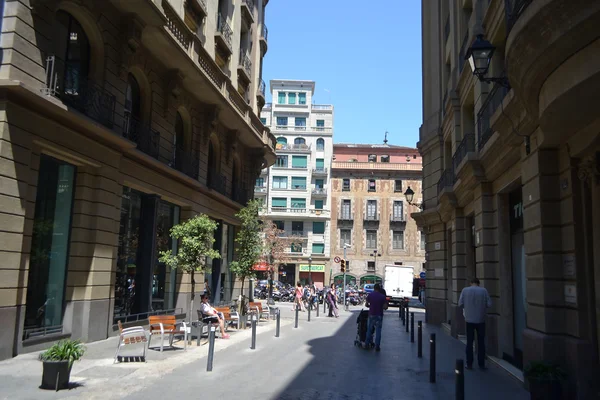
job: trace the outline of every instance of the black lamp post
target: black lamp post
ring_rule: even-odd
[[[309,280],[308,278],[309,282],[309,285],[312,285],[311,272],[312,257],[309,256],[308,261],[309,265],[308,263],[309,269]]]
[[[507,77],[485,77],[489,69],[490,63],[495,50],[495,47],[490,42],[483,38],[483,34],[479,34],[476,39],[466,53],[465,58],[469,63],[474,75],[482,82],[491,83],[497,83],[505,87],[510,87]]]
[[[269,254],[269,280],[268,285],[269,283],[268,294],[268,299],[267,303],[270,304],[274,304],[273,297],[272,298],[273,290],[273,285],[274,263],[274,259],[273,254]]]
[[[372,257],[374,257],[375,269],[376,272],[376,263],[377,257],[380,257],[381,255],[376,249],[374,252],[369,255]]]
[[[423,209],[422,204],[419,204],[413,203],[414,197],[414,192],[409,185],[404,193],[406,199],[409,205],[411,205],[421,208],[419,209]]]

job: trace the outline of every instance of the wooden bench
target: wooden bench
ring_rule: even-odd
[[[230,324],[234,324],[236,325],[236,329],[239,329],[239,316],[237,312],[233,311],[232,312],[230,307],[215,307],[215,308],[218,312],[222,314],[225,322],[225,326],[226,330],[227,328]]]
[[[126,347],[124,346],[135,344],[142,343],[142,352],[143,350],[142,357],[145,363],[146,359],[146,346],[145,344],[148,340],[148,332],[141,326],[137,326],[128,328],[124,328],[120,320],[118,322],[118,326],[120,333],[116,351],[113,363],[117,362],[121,348]]]
[[[160,351],[163,352],[163,347],[165,335],[169,337],[169,345],[173,347],[172,342],[173,344],[174,335],[184,333],[184,349],[187,349],[187,333],[188,331],[186,322],[177,323],[175,315],[158,315],[148,317],[150,327],[149,330],[150,337],[148,341],[148,348],[150,348],[151,339],[153,335],[160,335]]]
[[[262,307],[262,303],[258,302],[249,302],[248,304],[251,311],[254,311],[259,319],[263,317],[267,319],[268,321],[270,318],[270,311],[269,307],[264,308]]]

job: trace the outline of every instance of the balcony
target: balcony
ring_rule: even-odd
[[[292,230],[291,232],[292,236],[300,237],[304,237],[308,235],[307,234],[304,230]]]
[[[288,217],[297,218],[301,214],[306,217],[315,216],[325,216],[329,215],[329,210],[321,209],[311,209],[306,207],[291,207],[293,208],[285,207],[275,207],[273,206],[269,208],[261,210],[262,213],[275,214],[281,217]]]
[[[453,189],[454,181],[454,173],[453,168],[449,168],[445,170],[442,173],[437,185],[438,191],[438,196],[445,190],[451,190]]]
[[[226,178],[222,174],[214,173],[209,173],[207,181],[207,186],[212,189],[223,195],[226,195]]]
[[[322,176],[327,176],[328,172],[328,169],[326,168],[314,168],[312,169],[312,173],[313,175]]]
[[[333,106],[331,105],[319,105],[313,104],[311,108],[312,108],[313,111],[333,111]]]
[[[199,160],[197,156],[185,150],[180,148],[175,148],[175,159],[173,163],[173,167],[177,170],[196,180],[198,179],[199,175]]]
[[[363,221],[367,221],[366,222],[370,221],[375,222],[379,222],[380,220],[380,214],[378,213],[366,213],[364,216]]]
[[[339,214],[337,219],[339,220],[337,221],[353,221],[354,219],[354,217],[352,212],[346,210],[342,210]]]
[[[244,77],[246,81],[250,82],[252,75],[252,63],[250,59],[246,50],[242,49],[239,56],[238,71],[240,76]]]
[[[267,52],[268,46],[268,30],[267,26],[263,24],[262,26],[260,38],[260,44],[263,55]]]
[[[217,13],[217,29],[215,33],[215,39],[220,48],[227,53],[229,57],[232,53],[232,44],[233,32],[230,26],[225,17],[221,13]]]
[[[312,190],[312,196],[315,197],[321,198],[323,197],[327,197],[327,189],[325,188],[315,188],[313,189]]]
[[[265,103],[266,99],[265,93],[266,87],[265,81],[261,79],[258,87],[257,96],[259,100],[262,100],[262,104],[265,104],[265,107],[266,109],[266,105]]]
[[[390,215],[390,222],[406,222],[406,215],[402,213],[394,213]]]
[[[276,146],[276,150],[279,151],[293,152],[306,153],[310,153],[311,151],[311,147],[310,145],[302,144],[296,144],[278,143]],[[304,167],[302,168],[306,168],[308,167]]]
[[[306,184],[303,184],[299,185],[290,185],[290,190],[299,191],[306,191],[307,189],[307,188]]]
[[[248,203],[249,197],[247,191],[244,187],[240,187],[239,185],[233,185],[232,190],[232,194],[231,198],[236,202],[244,206]]]
[[[413,163],[412,162],[406,163],[392,163],[370,162],[361,162],[339,161],[332,161],[332,170],[378,170],[401,171],[407,171],[422,172],[422,164],[417,162]]]
[[[160,139],[160,135],[157,131],[152,131],[148,126],[143,124],[128,113],[126,113],[123,125],[122,135],[127,139],[137,144],[137,148],[141,151],[156,159],[159,159]]]
[[[471,152],[475,152],[475,138],[473,134],[466,134],[461,141],[454,154],[452,160],[454,171],[458,171],[458,168],[467,155],[467,154]]]
[[[479,151],[481,151],[494,132],[490,123],[491,118],[501,104],[509,89],[496,83],[488,94],[477,115],[477,132],[478,136],[477,145]]]
[[[506,22],[507,37],[516,22],[524,11],[532,2],[532,0],[506,0],[505,11],[507,15]]]
[[[208,0],[187,0],[186,4],[187,4],[194,13],[196,17],[196,19],[200,21],[208,15],[207,10],[207,6],[206,1]]]
[[[253,0],[242,0],[241,8],[243,17],[247,20],[250,25],[254,22],[254,14],[255,4]]]
[[[256,186],[255,185],[254,190],[255,195],[266,195],[267,191],[267,187],[265,186]]]

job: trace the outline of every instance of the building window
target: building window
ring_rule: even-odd
[[[324,234],[325,232],[325,222],[321,221],[316,221],[314,222],[313,223],[313,234]]]
[[[260,120],[263,125],[266,125],[267,123],[267,118],[265,118],[261,117]]]
[[[272,208],[275,209],[286,209],[287,207],[287,198],[278,198],[274,197],[273,199],[272,197]]]
[[[278,104],[285,104],[286,96],[285,92],[278,92]]]
[[[390,161],[390,156],[388,155],[383,155],[380,157],[380,161],[383,163],[389,163]]]
[[[370,220],[375,220],[377,215],[377,200],[367,200],[367,210],[366,208],[367,215],[367,219]]]
[[[347,220],[351,219],[351,200],[347,199],[342,200],[341,209],[341,218]]]
[[[288,156],[286,155],[278,155],[276,160],[275,167],[280,168],[287,168],[288,166]]]
[[[404,248],[404,231],[393,231],[392,236],[392,241],[393,249],[399,250],[403,250]]]
[[[291,204],[292,208],[297,209],[302,212],[306,209],[306,199],[302,198],[292,198],[291,200]]]
[[[307,167],[307,156],[292,156],[292,168],[301,168],[306,169]]]
[[[301,137],[299,137],[294,139],[294,144],[297,145],[305,145],[306,143],[305,139]]]
[[[294,253],[302,253],[303,251],[302,247],[302,243],[292,243],[290,247],[291,252]]]
[[[317,151],[324,151],[324,146],[325,144],[324,139],[320,138],[316,140],[316,147]]]
[[[306,177],[294,177],[296,176],[292,177],[292,189],[305,190],[306,190]]]
[[[322,200],[315,200],[314,205],[315,203],[315,209],[318,210],[323,210],[324,201]]]
[[[31,246],[25,314],[24,333],[24,339],[32,337],[39,328],[56,327],[56,333],[62,333],[65,289],[69,256],[72,210],[75,188],[76,167],[59,160],[41,154],[40,160]]]
[[[277,119],[277,124],[278,128],[279,126],[283,127],[287,127],[288,123],[288,117],[284,117],[278,116]]]
[[[83,94],[87,84],[90,60],[90,48],[89,41],[84,30],[78,21],[65,11],[60,10],[56,13],[57,27],[55,31],[55,41],[60,49],[58,57],[64,57],[64,59],[57,58],[55,64],[55,71],[57,78],[58,94],[60,98],[67,97],[80,102],[84,99],[78,98]]]
[[[279,220],[275,220],[274,219],[273,224],[276,228],[276,229],[280,231],[284,231],[285,230],[285,226],[284,221]]]
[[[303,221],[292,221],[292,235],[294,236],[298,236],[303,237],[304,235],[304,228]]]
[[[425,250],[426,248],[426,234],[423,232],[421,232],[420,235],[420,250]]]
[[[323,189],[324,187],[324,179],[315,179],[315,189]]]
[[[317,158],[316,161],[316,169],[319,171],[324,171],[325,169],[324,159],[322,158]]]
[[[170,238],[170,231],[173,226],[179,222],[179,217],[180,211],[178,206],[161,200],[158,205],[156,224],[156,258],[153,264],[152,283],[152,310],[163,310],[169,307],[170,304],[174,304],[175,298],[175,292],[174,291],[176,286],[172,280],[176,280],[176,274],[174,270],[170,275],[169,278],[170,287],[167,287],[167,277],[166,264],[159,262],[160,252],[169,251],[177,252],[177,241]]]
[[[298,103],[301,105],[305,105],[306,103],[306,93],[304,92],[302,92],[298,94]]]
[[[288,95],[288,104],[292,104],[292,105],[296,104],[296,93],[289,92]]]
[[[295,130],[306,130],[306,118],[304,117],[296,117],[295,120]]]
[[[272,187],[274,189],[287,189],[288,179],[288,177],[284,176],[273,176]]]
[[[367,264],[367,272],[376,272],[376,266],[374,261],[368,261]]]
[[[376,192],[376,184],[375,179],[369,179],[368,182],[368,192]]]
[[[344,178],[343,181],[342,191],[350,191],[350,179],[348,178]]]
[[[371,162],[376,162],[377,160],[377,156],[375,154],[372,154],[368,155],[368,161]]]
[[[313,243],[312,248],[312,254],[324,254],[324,251],[325,247],[324,243]]]
[[[340,229],[340,248],[344,249],[344,244],[352,245],[351,234],[351,230],[349,229]]]
[[[326,122],[322,119],[317,119],[316,122],[317,131],[324,131],[324,122]]]
[[[280,145],[280,144],[283,145],[287,144],[287,139],[284,137],[278,137],[277,140],[277,144]]]
[[[394,192],[402,192],[402,180],[395,180],[394,183]]]
[[[255,182],[255,187],[257,187],[261,188],[265,186],[264,183],[264,178],[257,178]]]
[[[366,233],[366,248],[369,249],[376,249],[377,247],[377,231],[375,230],[367,230]]]
[[[393,213],[392,215],[393,221],[402,221],[404,220],[403,215],[403,202],[401,201],[394,201],[393,204]]]
[[[133,75],[129,73],[128,78],[128,84],[125,95],[124,118],[125,136],[129,139],[135,141],[139,140],[139,131],[141,119],[141,100],[139,84]],[[177,124],[176,126],[176,132],[177,130]]]

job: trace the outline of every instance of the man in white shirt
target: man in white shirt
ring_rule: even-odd
[[[473,344],[475,331],[477,331],[478,354],[478,362],[480,369],[485,370],[485,323],[487,308],[492,307],[491,299],[486,289],[479,286],[480,282],[477,278],[472,278],[470,286],[463,289],[459,299],[458,306],[462,308],[466,323],[467,336],[466,353],[466,369],[472,369],[473,359]]]
[[[225,333],[224,324],[224,319],[222,315],[208,303],[208,294],[204,294],[202,297],[202,302],[200,308],[202,315],[207,318],[209,323],[218,323],[220,328],[221,338],[225,339],[229,339],[231,336]]]

